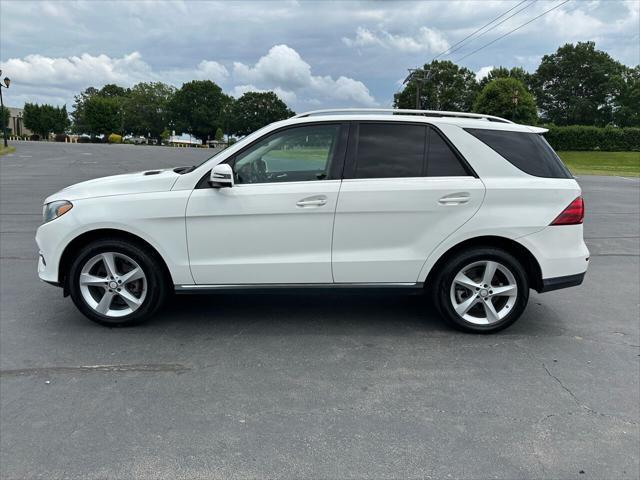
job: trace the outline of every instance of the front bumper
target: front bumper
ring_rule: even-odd
[[[72,233],[77,227],[72,210],[71,211],[56,219],[41,225],[37,230],[35,239],[39,249],[39,257],[37,270],[39,278],[43,281],[55,285],[60,285],[59,272],[59,265],[61,257]]]

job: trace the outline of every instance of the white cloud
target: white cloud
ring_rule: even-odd
[[[245,85],[238,85],[234,87],[231,91],[231,95],[237,98],[248,92],[265,92],[272,91],[282,100],[287,104],[291,104],[297,100],[297,96],[294,92],[288,91],[277,87],[271,90],[264,90],[250,84]]]
[[[208,79],[213,81],[217,83],[221,83],[225,81],[229,76],[229,72],[225,66],[215,61],[204,60],[199,63],[197,68],[196,73],[197,78],[202,79]]]
[[[305,62],[295,50],[285,45],[276,45],[270,49],[266,55],[260,58],[253,68],[239,62],[235,62],[233,71],[236,78],[241,81],[248,81],[275,84],[294,89],[303,87],[309,85],[311,78],[311,68],[309,64]]]
[[[268,53],[259,59],[253,67],[239,62],[234,62],[233,75],[234,80],[252,84],[264,88],[294,93],[320,95],[329,101],[352,102],[364,106],[373,106],[378,104],[363,83],[354,79],[342,76],[335,80],[330,76],[312,76],[311,67],[296,51],[286,45],[276,45],[270,49]]]
[[[23,58],[12,58],[3,63],[0,68],[11,73],[13,99],[22,102],[40,102],[71,103],[73,96],[91,85],[98,88],[108,83],[113,83],[124,86],[131,86],[139,82],[162,81],[179,86],[184,82],[196,79],[209,79],[219,84],[236,97],[248,91],[272,91],[293,108],[298,103],[302,105],[317,101],[333,106],[337,102],[345,105],[372,106],[377,104],[367,87],[360,81],[344,76],[337,77],[312,75],[310,65],[293,49],[285,45],[278,45],[273,47],[252,66],[234,61],[231,73],[223,63],[212,60],[202,60],[196,66],[165,70],[155,70],[144,60],[139,52],[133,52],[116,59],[103,54],[96,56],[86,53],[79,56],[63,57],[48,57],[41,55],[29,55]]]
[[[398,51],[403,53],[436,52],[443,51],[449,48],[449,44],[439,31],[422,26],[414,36],[396,35],[384,30],[374,32],[364,27],[357,27],[355,38],[342,37],[343,42],[350,47],[364,47],[377,46]]]
[[[128,86],[139,81],[154,79],[154,75],[148,64],[143,61],[141,56],[137,51],[119,58],[112,58],[106,55],[94,56],[86,53],[79,56],[74,56],[63,58],[53,58],[40,55],[29,55],[21,59],[13,57],[2,64],[2,69],[11,73],[14,83],[35,86],[57,86],[63,88],[75,89],[93,85],[99,86],[108,83],[116,83]]]
[[[495,67],[492,65],[488,66],[484,66],[479,69],[476,73],[475,76],[477,81],[479,81],[486,77],[493,69]]]

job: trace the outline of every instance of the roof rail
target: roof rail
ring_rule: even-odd
[[[463,118],[478,119],[503,123],[515,123],[511,121],[500,117],[490,115],[473,113],[457,112],[433,110],[395,109],[384,108],[341,108],[337,109],[328,109],[309,111],[295,115],[293,118],[301,118],[319,115],[360,113],[373,114],[379,113],[400,114],[409,114],[436,117],[442,117]]]

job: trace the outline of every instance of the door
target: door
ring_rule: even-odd
[[[333,283],[331,268],[331,244],[334,215],[340,183],[334,172],[341,171],[346,147],[346,134],[340,124],[319,123],[311,125],[291,127],[269,134],[243,150],[228,162],[234,170],[235,186],[224,188],[200,188],[194,190],[189,200],[186,213],[186,228],[191,270],[196,283],[217,285],[228,284]]]
[[[332,258],[334,279],[336,283],[390,282],[397,283],[414,283],[425,280],[417,278],[426,259],[436,246],[474,215],[483,200],[484,187],[459,155],[436,129],[425,125],[395,122],[360,122],[350,139],[345,167],[345,175],[340,191],[335,219]]]

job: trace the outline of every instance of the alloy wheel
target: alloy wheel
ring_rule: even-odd
[[[513,309],[518,297],[518,285],[512,272],[504,265],[498,262],[490,260],[474,262],[462,268],[454,277],[450,290],[450,299],[456,313],[465,320],[476,325],[488,325],[496,323],[505,318]]]
[[[144,302],[147,292],[147,279],[145,273],[138,263],[128,256],[117,252],[104,252],[94,256],[85,263],[79,275],[79,285],[82,296],[86,304],[96,312],[107,317],[122,317],[130,314],[137,310]]]

